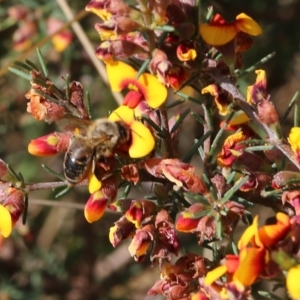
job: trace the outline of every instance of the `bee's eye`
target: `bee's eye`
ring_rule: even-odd
[[[121,140],[128,140],[128,130],[122,125],[118,123],[117,122],[118,128],[118,129],[120,136]]]

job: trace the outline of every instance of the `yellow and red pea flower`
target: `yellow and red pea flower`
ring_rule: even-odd
[[[103,193],[99,190],[98,190],[91,195],[85,205],[84,212],[85,217],[88,222],[92,223],[99,220],[103,215],[107,206],[108,200],[107,198],[103,196]]]
[[[168,71],[165,76],[165,77],[162,82],[164,82],[166,86],[173,88],[175,90],[179,90],[180,88],[187,79],[189,78],[190,74],[186,69],[180,66],[172,66]],[[159,75],[158,78],[160,79]]]
[[[175,225],[177,231],[184,232],[192,232],[196,230],[199,222],[201,220],[202,216],[199,217],[199,215],[205,208],[202,204],[198,203],[195,203],[185,210],[178,215]]]
[[[51,156],[56,154],[60,152],[66,152],[68,148],[69,141],[73,133],[69,132],[62,133],[58,132],[54,132],[47,135],[38,138],[31,141],[28,146],[28,152],[33,155],[36,156]]]
[[[136,228],[140,228],[141,226],[142,221],[146,218],[154,214],[156,209],[156,205],[154,202],[145,200],[137,200],[131,202],[130,208],[126,211],[125,216],[126,217],[128,221],[132,222],[135,226]]]
[[[255,83],[247,88],[247,102],[253,104],[257,104],[263,101],[264,100],[268,99],[267,87],[267,83],[266,72],[260,69],[255,71],[257,75]]]
[[[225,91],[215,84],[212,84],[202,89],[201,92],[203,94],[210,93],[214,98],[214,100],[219,112],[219,114],[224,116],[228,114],[229,113],[228,106],[232,101],[230,94]]]
[[[150,108],[156,109],[161,106],[166,100],[167,95],[167,91],[166,87],[162,85],[154,75],[146,73],[141,74],[138,79],[137,76],[138,72],[128,65],[120,61],[109,60],[106,63],[107,76],[111,86],[111,89],[116,92],[119,92],[126,88],[130,90],[124,98],[123,105],[126,105],[130,108],[135,108],[142,100],[146,101]]]
[[[295,158],[299,163],[300,161],[300,127],[292,127],[288,137],[288,141],[291,146],[292,151],[294,152]]]
[[[199,30],[201,36],[206,43],[212,46],[218,46],[226,44],[235,38],[238,32],[243,32],[253,36],[261,35],[262,31],[259,25],[251,18],[244,13],[242,13],[237,16],[235,21],[231,22],[227,22],[221,15],[217,14],[212,18],[209,24],[201,24]]]
[[[282,213],[276,213],[277,223],[273,225],[265,225],[258,229],[258,215],[254,219],[252,225],[247,228],[242,235],[238,243],[239,255],[238,256],[226,256],[226,261],[225,265],[219,267],[207,273],[205,281],[206,285],[210,285],[220,277],[227,273],[232,274],[232,282],[236,282],[246,287],[252,285],[259,276],[264,270],[270,259],[269,254],[268,247],[275,245],[279,241],[284,238],[290,229],[290,220],[288,216]]]
[[[197,56],[197,52],[193,44],[194,43],[192,43],[188,41],[183,41],[185,42],[182,42],[178,45],[176,50],[177,58],[181,61],[185,62],[187,61],[191,61],[195,60]]]
[[[223,145],[221,152],[218,154],[217,159],[218,164],[223,167],[228,167],[232,165],[238,156],[239,157],[243,152],[244,147],[246,146],[242,144],[238,144],[238,143],[247,139],[247,136],[241,131],[227,137]]]
[[[129,127],[131,131],[131,142],[129,146],[128,153],[131,158],[140,158],[146,156],[153,150],[155,145],[155,141],[153,136],[148,128],[143,124],[135,119],[135,114],[133,109],[131,109],[127,106],[121,106],[114,110],[108,118],[112,121],[124,121],[125,125]]]

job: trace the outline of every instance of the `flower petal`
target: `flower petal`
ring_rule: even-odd
[[[255,216],[255,217],[252,224],[245,230],[240,239],[238,243],[238,249],[241,250],[247,247],[247,246],[254,238],[258,231],[258,216]]]
[[[249,286],[253,284],[253,283],[260,274],[264,268],[265,266],[265,260],[266,252],[264,248],[246,248],[241,252],[246,252],[246,254],[243,254],[243,259],[240,260],[240,263],[238,267],[233,276],[233,281],[237,281],[243,285],[244,286]]]
[[[10,212],[2,205],[0,203],[0,232],[3,236],[3,237],[7,238],[11,233],[12,229],[12,220]]]
[[[143,124],[137,121],[133,121],[131,125],[132,135],[132,143],[129,148],[129,154],[131,158],[139,158],[143,157],[147,155],[153,150],[155,145],[155,141],[153,136],[148,128]]]
[[[95,175],[95,174],[90,172],[88,175],[88,185],[89,193],[91,194],[95,193],[95,192],[100,190],[102,186],[102,182],[99,180],[98,179]]]
[[[91,195],[87,202],[85,206],[84,213],[86,220],[90,223],[94,222],[100,219],[103,215],[105,211],[107,205],[108,199],[103,197],[102,191],[98,191]]]
[[[300,127],[293,127],[290,132],[288,139],[289,144],[290,144],[292,149],[294,153],[296,153],[300,151]]]
[[[208,45],[217,46],[223,45],[228,43],[229,42],[236,36],[237,32],[237,30],[234,24],[219,25],[201,24],[199,30],[201,35],[203,39]]]
[[[106,62],[106,68],[108,79],[110,83],[112,91],[119,92],[126,87],[127,87],[127,83],[125,82],[129,80],[129,79],[134,80],[136,80],[137,71],[129,65],[119,61],[117,61],[111,60]]]
[[[123,121],[126,125],[130,126],[131,124],[134,120],[135,115],[134,114],[134,110],[126,106],[122,105],[123,106],[120,106],[112,112],[108,118],[109,120],[114,121]]]
[[[289,216],[283,213],[278,213],[276,214],[277,224],[270,225],[266,225],[259,229],[258,232],[259,237],[260,241],[265,245],[263,246],[269,247],[275,244],[281,239],[285,237],[290,228],[290,220]]]
[[[144,93],[145,99],[147,103],[150,107],[154,109],[159,107],[160,106],[166,101],[167,95],[167,90],[165,86],[159,82],[157,78],[153,75],[152,74],[144,73],[138,78],[138,82],[142,84],[145,88]]]
[[[223,266],[220,266],[207,273],[205,279],[204,284],[206,285],[210,285],[226,273],[227,269],[225,265],[221,265]]]
[[[300,273],[300,265],[298,265],[296,266],[291,268],[288,272],[286,277],[286,281],[287,289],[289,293],[289,295],[292,299],[296,299],[295,300],[300,298],[300,287],[299,283]]]
[[[60,134],[58,133],[53,133],[43,136],[31,141],[28,146],[28,152],[33,155],[38,156],[51,156],[58,153],[60,151],[59,148],[59,143],[61,142],[62,138]]]
[[[261,34],[262,33],[262,29],[261,28],[256,21],[255,21],[250,17],[244,13],[240,13],[236,18],[236,26],[238,30],[246,33],[250,35],[256,36]]]

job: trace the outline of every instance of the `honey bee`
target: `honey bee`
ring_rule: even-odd
[[[90,168],[94,169],[95,164],[98,160],[112,156],[116,148],[123,143],[127,143],[130,139],[130,129],[125,125],[123,121],[116,121],[114,122],[108,119],[99,119],[91,122],[83,129],[77,130],[70,140],[69,145],[64,158],[64,174],[67,180],[72,184],[76,184],[83,180]]]

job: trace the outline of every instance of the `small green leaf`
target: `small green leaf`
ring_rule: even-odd
[[[145,60],[141,66],[136,76],[136,79],[138,79],[147,69],[151,59],[149,58]]]
[[[92,117],[91,108],[91,102],[90,95],[88,91],[86,91],[85,96],[85,103],[89,119],[93,118]]]
[[[271,146],[267,145],[264,146],[253,146],[245,148],[245,151],[248,152],[261,151],[265,151],[272,150],[276,147],[272,145]]]
[[[59,104],[59,101],[56,99],[52,97],[48,94],[45,93],[38,89],[34,89],[34,91],[38,94],[42,96],[46,99],[54,103]]]
[[[233,196],[231,199],[231,200],[243,205],[243,206],[248,207],[253,207],[254,205],[254,203],[250,202],[245,199],[241,197],[239,197]]]
[[[190,112],[190,108],[187,108],[180,116],[179,118],[172,128],[170,133],[172,134],[173,133],[177,130],[182,123],[183,121],[189,113]]]
[[[227,176],[226,183],[229,184],[232,182],[236,174],[236,172],[234,171],[232,172]]]
[[[258,294],[269,299],[276,300],[283,300],[286,298],[282,298],[274,294],[270,293],[266,291],[258,291]]]
[[[15,172],[9,164],[6,164],[7,169],[14,180],[16,182],[22,181],[21,180],[21,178],[19,178],[18,174]]]
[[[222,199],[222,203],[226,202],[227,201],[233,196],[236,191],[240,189],[240,187],[248,181],[249,177],[248,175],[238,180],[233,187],[230,188],[224,195]]]
[[[205,120],[199,115],[197,113],[193,112],[191,114],[196,120],[197,121],[201,124],[204,125],[206,124]]]
[[[41,166],[49,173],[53,175],[59,179],[63,181],[65,181],[66,180],[64,176],[58,173],[47,166],[43,164]]]
[[[30,72],[31,70],[32,72],[32,67],[27,64],[22,62],[17,61],[13,63],[15,64],[13,65],[15,65],[24,69]]]
[[[184,195],[187,199],[188,198],[195,200],[195,201],[200,203],[206,206],[209,206],[210,204],[208,200],[203,196],[199,194],[196,194],[184,193]]]
[[[288,106],[288,107],[283,116],[280,122],[281,125],[285,122],[287,118],[293,107],[296,103],[299,98],[299,91],[297,91],[294,95]]]
[[[237,255],[239,254],[239,252],[236,244],[234,240],[231,241],[231,246],[234,254]]]
[[[28,74],[18,69],[9,67],[9,69],[8,67],[9,71],[29,81],[31,80],[31,76]]]
[[[209,209],[205,210],[204,210],[198,213],[193,214],[193,219],[196,219],[201,218],[205,216],[210,214],[211,210]]]
[[[244,71],[238,75],[238,78],[240,78],[246,75],[251,72],[255,71],[259,66],[265,63],[271,59],[276,55],[276,52],[273,52],[269,54],[264,57],[252,66],[248,68]]]
[[[48,70],[45,63],[41,52],[39,48],[36,49],[36,50],[40,65],[41,65],[42,70],[45,77],[48,77]]]
[[[130,192],[132,186],[130,185],[132,184],[127,184],[124,189],[121,199],[127,199]]]
[[[178,192],[174,191],[172,193],[179,202],[185,207],[189,207],[190,205],[190,204],[182,195],[181,196]]]
[[[222,224],[220,218],[215,218],[216,224],[216,233],[217,237],[221,240],[223,236],[222,228]]]
[[[65,88],[66,94],[66,99],[69,100],[70,100],[70,76],[71,75],[67,74],[65,79],[66,81],[66,90]]]
[[[180,92],[176,92],[174,93],[186,100],[196,103],[200,105],[204,103],[203,101],[196,99],[184,93]]]
[[[174,32],[175,30],[176,29],[172,26],[168,25],[165,25],[161,26],[157,26],[156,25],[155,30],[159,30],[165,32],[169,32],[167,33],[171,32]]]
[[[191,149],[183,159],[182,161],[186,163],[190,162],[191,159],[194,154],[201,146],[210,135],[211,137],[212,131],[208,131],[198,140],[196,142]]]
[[[67,185],[64,189],[57,194],[55,195],[55,199],[57,199],[68,193],[69,191],[73,189],[73,186]]]
[[[156,133],[159,133],[163,134],[162,129],[155,123],[146,115],[142,114],[142,119],[144,120],[152,127],[158,132]]]
[[[210,6],[206,15],[205,18],[206,23],[209,23],[213,15],[214,11],[213,6]]]
[[[34,70],[38,72],[39,72],[39,69],[32,61],[25,59],[25,63],[29,66]]]
[[[182,99],[178,99],[180,100],[172,101],[168,106],[167,104],[166,109],[169,109],[181,104],[185,102],[187,100]]]
[[[294,113],[294,127],[298,127],[299,125],[299,115],[298,110],[298,106],[296,103]]]

